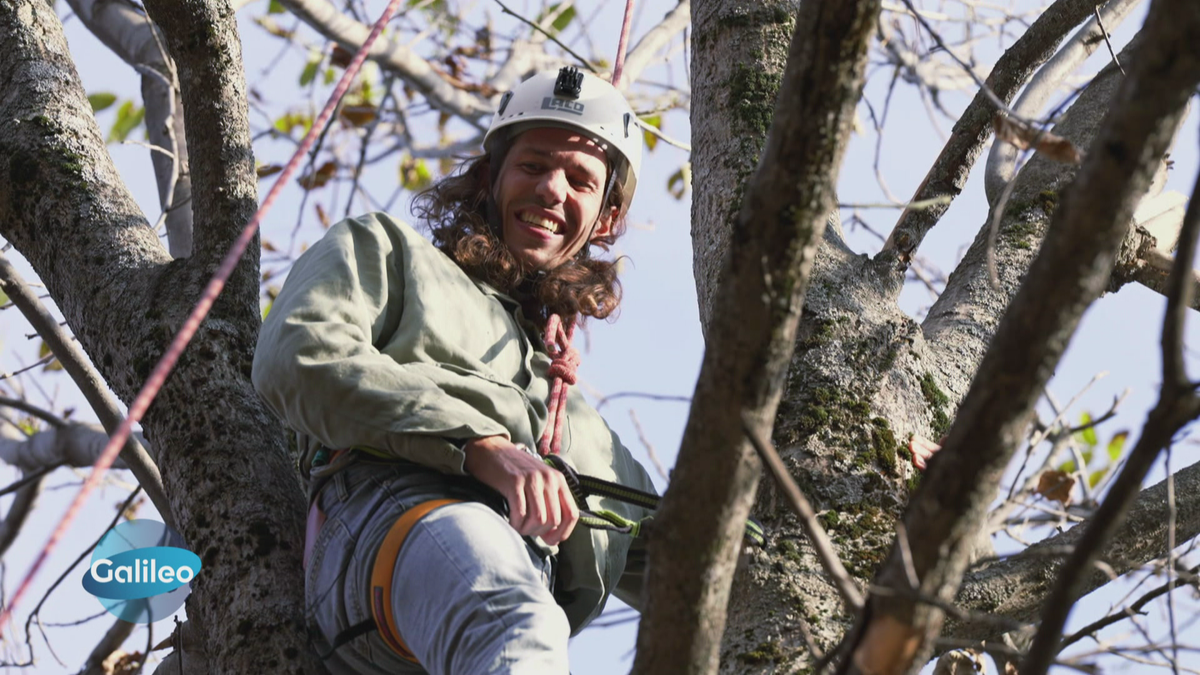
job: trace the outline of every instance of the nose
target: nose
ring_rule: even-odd
[[[565,201],[568,184],[568,180],[563,169],[554,169],[542,173],[537,182],[535,193],[545,206],[557,205]]]

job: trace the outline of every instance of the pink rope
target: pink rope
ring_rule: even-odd
[[[544,340],[548,353],[553,359],[547,375],[552,381],[549,400],[547,425],[537,447],[541,455],[560,454],[562,431],[565,422],[567,397],[569,385],[576,384],[580,355],[571,345],[575,327],[574,321],[564,329],[560,315],[552,314],[547,321]],[[627,0],[611,84],[617,88],[623,70],[632,18],[633,0]]]
[[[573,321],[564,329],[561,317],[555,313],[548,317],[544,340],[548,353],[553,359],[548,371],[548,377],[552,379],[551,391],[549,399],[547,424],[538,446],[540,455],[560,454],[561,448],[562,429],[566,418],[566,408],[569,385],[575,384],[577,380],[577,369],[580,363],[580,354],[571,344],[575,328]]]
[[[611,83],[614,87],[618,87],[623,70],[626,56],[627,44],[632,20],[633,0],[627,0],[614,68]]]
[[[90,494],[110,467],[131,433],[133,425],[140,421],[188,344],[198,329],[255,235],[262,220],[331,117],[338,103],[347,91],[362,65],[370,48],[399,7],[401,0],[391,0],[369,35],[345,71],[326,105],[288,163],[278,177],[260,206],[223,260],[219,268],[206,287],[199,301],[133,401],[127,417],[114,434],[93,466],[91,473],[20,584],[0,616],[0,636],[11,619],[18,602],[27,591],[39,570],[65,534]]]

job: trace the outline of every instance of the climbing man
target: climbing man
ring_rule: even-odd
[[[605,80],[565,68],[557,73],[538,73],[502,97],[483,142],[484,152],[414,199],[414,210],[430,228],[432,243],[404,224],[380,212],[340,222],[298,259],[262,328],[253,368],[253,383],[275,412],[295,431],[313,496],[305,554],[307,614],[315,645],[333,672],[453,674],[498,673],[567,674],[567,639],[599,615],[611,593],[638,607],[644,549],[634,535],[581,526],[581,507],[637,529],[647,510],[604,497],[575,498],[569,470],[652,493],[652,481],[598,414],[572,387],[578,355],[568,344],[574,326],[586,317],[607,318],[621,301],[614,262],[592,257],[592,247],[606,250],[621,236],[640,167],[642,133],[627,100]]]

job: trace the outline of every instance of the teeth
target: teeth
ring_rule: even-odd
[[[553,233],[557,233],[558,229],[558,224],[551,220],[542,218],[529,214],[521,214],[520,219],[524,222],[539,227]]]

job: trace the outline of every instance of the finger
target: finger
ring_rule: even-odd
[[[531,536],[537,536],[545,531],[546,517],[547,510],[545,496],[545,484],[539,475],[535,474],[527,484],[526,493],[526,498],[528,506],[528,511],[522,526],[519,531],[522,535]]]
[[[553,534],[556,538],[555,544],[561,543],[570,537],[579,519],[579,511],[572,494],[568,488],[560,492],[559,499],[563,517],[560,525]]]
[[[552,532],[558,530],[562,522],[562,492],[567,489],[565,481],[561,475],[555,472],[547,482],[546,497],[546,501],[548,509],[547,518],[548,531]]]
[[[506,498],[508,502],[510,511],[509,516],[510,525],[520,533],[527,515],[527,508],[528,506],[522,485],[519,482],[512,495]]]

